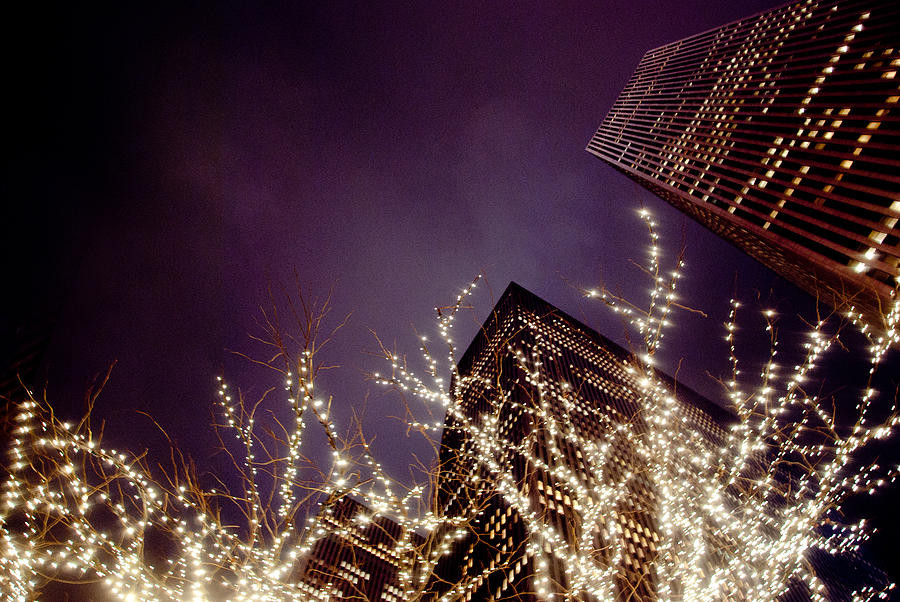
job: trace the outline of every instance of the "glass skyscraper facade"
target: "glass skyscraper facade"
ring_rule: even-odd
[[[327,507],[319,516],[320,527],[329,533],[317,541],[306,558],[302,559],[297,578],[298,588],[310,593],[310,599],[370,602],[403,602],[402,590],[398,582],[398,574],[405,561],[399,554],[400,543],[404,536],[411,536],[415,544],[422,544],[417,534],[405,534],[402,527],[396,522],[348,496],[344,496]]]
[[[656,600],[654,566],[659,538],[657,510],[658,494],[646,473],[647,466],[624,427],[641,433],[644,419],[638,372],[631,353],[512,282],[459,362],[455,393],[465,418],[448,416],[442,437],[436,511],[446,518],[459,518],[463,528],[448,527],[432,534],[431,546],[439,558],[429,590],[435,600],[602,600],[612,595],[621,600]],[[686,439],[721,443],[730,414],[679,384],[676,410],[684,421]],[[590,583],[592,573],[577,565],[576,556],[594,566],[608,566],[608,584]],[[627,491],[618,504],[592,498],[614,484]],[[495,442],[495,457],[484,458],[485,445],[476,440],[487,435]],[[595,456],[602,447],[606,467],[599,473],[589,459]],[[672,379],[658,375],[674,389]],[[516,508],[508,500],[520,500]]]
[[[862,312],[877,329],[900,279],[900,109],[900,5],[893,2],[865,0],[803,0],[647,51],[586,149],[805,290],[840,309]]]
[[[732,563],[739,540],[710,514],[698,513],[687,495],[686,506],[677,505],[672,487],[684,488],[704,499],[706,488],[723,475],[721,466],[707,460],[730,446],[728,434],[737,417],[666,375],[643,364],[635,355],[512,282],[459,362],[452,389],[458,407],[448,413],[443,431],[434,512],[443,517],[445,526],[432,533],[425,548],[434,562],[425,600],[447,602],[514,600],[522,602],[619,600],[631,602],[689,598],[684,580],[659,573],[686,549],[705,549],[696,568],[712,581],[714,574],[731,584],[714,599],[758,600],[759,570],[768,568],[770,559],[738,555],[738,564]],[[834,554],[814,546],[801,559],[822,582],[826,600],[852,600],[854,591],[881,591],[889,585],[885,576],[854,553]],[[797,484],[789,466],[764,464],[762,456],[748,462],[741,478],[774,469],[789,492]],[[806,583],[793,579],[776,584],[781,602],[805,602],[814,599]],[[724,505],[746,510],[736,489],[723,487]],[[726,462],[736,462],[739,454],[725,453]],[[681,521],[692,514],[690,529]]]

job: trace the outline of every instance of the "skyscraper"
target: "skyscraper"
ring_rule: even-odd
[[[751,439],[731,438],[732,426],[741,424],[737,417],[637,359],[634,355],[512,282],[459,362],[451,391],[456,404],[447,414],[442,437],[434,510],[446,525],[432,533],[425,550],[433,571],[426,590],[432,601],[511,600],[526,602],[561,600],[638,602],[662,599],[701,599],[809,601],[812,587],[831,601],[850,600],[854,593],[874,594],[888,587],[887,577],[847,549],[835,554],[836,544],[795,547],[790,526],[799,522],[794,509],[807,507],[790,497],[814,477],[795,473],[792,462],[774,462]],[[732,447],[749,443],[752,450],[746,455]]]
[[[462,413],[446,421],[441,446],[436,512],[460,521],[431,535],[432,557],[439,558],[429,590],[440,600],[551,600],[565,592],[580,600],[616,599],[637,601],[655,599],[654,560],[659,542],[657,496],[640,455],[628,434],[644,429],[638,371],[629,368],[631,353],[512,282],[459,362],[455,384]],[[720,441],[729,414],[683,386],[677,386],[677,410],[692,438]],[[608,492],[619,487],[627,493],[617,502],[593,500],[603,488]],[[672,379],[661,377],[674,389]],[[592,514],[602,506],[604,514]]]
[[[878,0],[802,0],[648,51],[589,143],[586,149],[792,282],[844,311],[853,307],[877,327],[900,279],[900,109],[900,4]]]
[[[318,540],[300,566],[298,581],[300,587],[309,588],[309,593],[319,599],[367,602],[402,602],[402,592],[398,584],[398,575],[403,560],[397,554],[404,531],[398,523],[385,516],[378,514],[357,500],[344,496],[328,506],[319,517],[321,529],[327,530],[328,534]],[[419,542],[419,535],[410,534],[414,542]]]

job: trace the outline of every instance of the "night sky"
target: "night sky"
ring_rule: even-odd
[[[414,357],[417,346],[412,327],[430,335],[435,305],[447,305],[483,269],[495,299],[512,279],[622,344],[623,324],[579,292],[603,281],[613,289],[643,294],[649,284],[628,261],[645,259],[648,240],[636,212],[643,203],[661,223],[662,244],[674,253],[685,239],[687,268],[681,298],[709,316],[683,312],[665,339],[662,367],[698,391],[715,399],[721,388],[709,377],[728,370],[722,327],[737,272],[739,293],[750,301],[758,293],[786,316],[782,330],[786,347],[803,328],[792,316],[813,306],[795,289],[583,150],[645,51],[781,3],[763,0],[738,2],[617,0],[591,3],[264,3],[197,3],[50,7],[9,17],[4,27],[7,99],[4,170],[5,286],[12,324],[51,316],[57,321],[44,363],[49,398],[63,415],[78,416],[83,392],[94,376],[117,362],[94,416],[107,421],[107,440],[135,450],[164,450],[164,440],[141,411],[149,412],[204,471],[217,466],[210,421],[218,374],[253,395],[280,383],[229,352],[260,353],[249,338],[269,284],[300,282],[320,298],[333,286],[333,324],[353,312],[325,357],[342,367],[325,375],[318,386],[334,396],[338,419],[366,406],[367,425],[386,464],[403,474],[411,454],[425,448],[405,439],[403,425],[387,417],[400,411],[400,400],[365,379],[365,373],[384,369],[370,331]],[[491,293],[482,288],[474,311],[459,318],[455,338],[463,349],[492,306]],[[760,322],[750,314],[745,341]]]

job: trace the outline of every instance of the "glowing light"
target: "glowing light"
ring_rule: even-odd
[[[452,477],[455,499],[489,493],[500,496],[526,534],[521,551],[534,568],[532,589],[547,599],[569,599],[584,595],[613,600],[638,542],[658,600],[676,600],[777,599],[791,579],[801,580],[818,600],[826,588],[804,556],[813,548],[836,554],[856,550],[871,533],[865,521],[846,525],[840,510],[850,495],[875,492],[896,480],[898,467],[855,466],[854,459],[870,442],[892,436],[900,421],[895,409],[880,422],[870,415],[881,394],[869,385],[859,394],[855,427],[844,433],[820,403],[801,388],[835,339],[820,320],[805,342],[806,358],[791,369],[776,363],[776,340],[756,383],[744,381],[736,352],[738,302],[732,299],[725,337],[733,371],[725,393],[738,419],[728,429],[702,424],[703,414],[680,400],[651,365],[667,331],[674,329],[675,291],[683,266],[682,258],[666,259],[649,211],[640,210],[651,240],[646,269],[653,282],[646,310],[599,288],[587,292],[635,327],[643,347],[631,362],[606,355],[607,375],[584,371],[561,378],[555,364],[563,346],[577,344],[576,335],[554,336],[545,316],[522,314],[514,327],[530,338],[496,342],[498,355],[511,358],[518,384],[532,392],[527,402],[484,373],[459,374],[452,335],[453,321],[481,277],[461,292],[452,306],[436,310],[441,362],[420,337],[424,376],[416,374],[399,354],[385,350],[388,372],[374,375],[376,382],[417,397],[436,410],[438,419],[409,418],[409,431],[428,437],[441,430],[460,434],[459,469]],[[385,472],[362,435],[348,442],[332,419],[332,399],[314,389],[319,366],[313,337],[305,339],[299,353],[284,352],[282,403],[293,415],[274,445],[263,443],[267,426],[219,376],[218,407],[224,433],[229,433],[244,490],[202,489],[186,465],[158,479],[139,456],[105,448],[85,424],[64,424],[32,396],[15,411],[10,469],[0,504],[0,593],[5,600],[30,600],[47,579],[100,581],[112,597],[124,600],[330,600],[337,588],[298,582],[294,570],[321,539],[332,536],[355,544],[354,528],[367,528],[386,512],[402,526],[394,546],[374,551],[391,558],[398,568],[396,600],[416,599],[427,587],[435,566],[481,529],[500,534],[508,520],[481,526],[481,512],[416,511],[426,486],[405,487]],[[885,316],[886,328],[876,336],[853,308],[847,314],[869,336],[872,371],[899,340],[900,301]],[[445,585],[441,600],[463,599],[494,572],[522,570],[526,563],[506,565],[507,547],[482,569]],[[319,428],[330,453],[330,465],[316,467],[323,477],[312,486],[304,484],[310,428]],[[613,399],[627,400],[641,411],[628,417],[620,409],[587,404],[580,392],[589,383]],[[372,509],[346,524],[329,513],[334,500],[354,495]],[[164,561],[153,566],[143,550],[152,532],[164,533],[171,548]],[[240,530],[221,523],[215,502],[238,504],[247,520]],[[547,476],[535,490],[525,490],[512,460],[520,457],[531,470]],[[320,497],[320,511],[304,520],[297,512],[311,489]],[[511,414],[535,426],[516,440],[507,424]],[[856,600],[885,597],[892,586],[855,591]],[[625,508],[646,502],[654,520],[644,522]],[[587,416],[599,435],[588,437],[575,421]],[[470,399],[486,402],[481,413],[471,412]],[[431,533],[429,545],[423,547],[413,534]],[[770,335],[775,311],[764,312]],[[804,471],[786,469],[804,457]]]

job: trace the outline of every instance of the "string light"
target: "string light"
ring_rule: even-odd
[[[772,350],[755,385],[741,375],[736,347],[738,301],[732,300],[725,334],[732,370],[726,393],[737,419],[729,428],[698,428],[698,412],[679,400],[652,365],[671,322],[683,260],[677,256],[669,273],[650,212],[640,211],[651,240],[647,272],[654,283],[644,310],[600,288],[586,292],[634,325],[644,348],[631,362],[608,354],[616,378],[599,384],[640,408],[639,419],[583,403],[575,378],[559,379],[550,359],[559,353],[557,340],[547,334],[542,316],[521,314],[514,328],[531,335],[496,351],[513,359],[515,374],[536,393],[526,401],[499,386],[488,370],[460,374],[452,332],[454,319],[481,280],[478,276],[449,307],[437,308],[438,354],[420,337],[424,377],[411,370],[397,354],[385,351],[389,371],[374,380],[425,401],[440,419],[409,418],[410,432],[459,434],[458,471],[433,484],[462,499],[497,494],[516,514],[526,534],[523,551],[537,595],[548,600],[585,596],[614,600],[631,551],[627,535],[637,529],[620,509],[635,501],[635,488],[649,492],[654,519],[651,579],[658,600],[773,600],[786,591],[790,580],[805,582],[815,600],[824,600],[826,586],[804,558],[813,548],[836,554],[855,552],[872,531],[866,521],[845,524],[840,509],[851,495],[875,492],[895,482],[899,467],[857,466],[861,449],[894,433],[900,420],[894,407],[880,420],[874,416],[879,393],[867,385],[860,396],[852,429],[844,429],[805,383],[835,341],[820,321],[806,340],[805,359],[791,369],[778,364],[773,312],[765,316]],[[188,467],[155,478],[142,457],[104,447],[84,422],[74,426],[60,422],[48,407],[31,396],[18,406],[9,453],[9,473],[0,500],[0,593],[4,599],[29,601],[47,580],[100,581],[110,595],[122,600],[329,600],[337,590],[298,579],[297,568],[319,541],[332,536],[363,547],[354,533],[384,515],[399,523],[400,533],[387,553],[398,568],[396,599],[413,599],[431,586],[440,560],[485,527],[480,507],[420,509],[425,486],[406,487],[386,473],[363,436],[342,437],[331,413],[331,400],[314,389],[317,367],[315,337],[310,335],[297,355],[283,367],[283,401],[293,414],[281,446],[266,446],[256,412],[219,377],[218,406],[223,426],[241,451],[233,454],[244,486],[240,493],[201,488]],[[298,514],[311,487],[301,476],[311,462],[302,449],[313,444],[307,433],[315,424],[324,436],[331,458],[315,488],[318,512],[303,521]],[[852,308],[847,315],[870,338],[871,374],[899,339],[900,303],[895,301],[877,335]],[[497,571],[518,576],[526,565],[504,562],[508,549],[474,573],[442,587],[441,600],[465,599]],[[549,478],[541,492],[524,491],[511,463],[515,455]],[[349,525],[333,515],[334,504],[350,495],[369,508]],[[526,436],[514,441],[503,418],[511,413],[538,425]],[[576,538],[548,518],[550,501],[581,527]],[[216,508],[224,502],[242,507],[245,525],[224,525]],[[863,585],[853,599],[886,598],[893,586]],[[160,559],[146,552],[155,533],[167,541]],[[577,416],[592,420],[603,437],[586,437]],[[580,470],[559,459],[576,449]],[[488,403],[475,413],[470,402],[475,392]],[[630,463],[621,465],[621,447],[630,449]],[[604,549],[599,554],[594,535],[603,533]],[[801,457],[803,470],[785,469]]]

